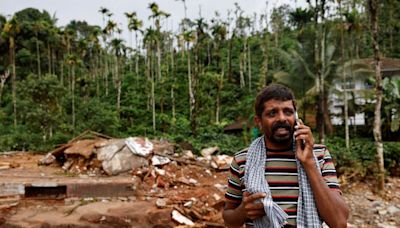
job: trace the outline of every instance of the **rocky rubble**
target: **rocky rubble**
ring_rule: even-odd
[[[227,170],[233,157],[225,155],[212,155],[219,151],[218,147],[205,148],[201,152],[202,156],[198,157],[194,156],[192,151],[185,149],[183,155],[176,153],[175,145],[163,140],[152,140],[142,137],[130,137],[123,139],[116,139],[95,132],[87,131],[50,152],[37,163],[40,165],[49,165],[58,162],[66,172],[77,174],[85,174],[90,176],[94,176],[103,174],[112,175],[117,175],[129,171],[151,166],[164,165],[172,161],[176,161],[187,164],[196,164],[205,167],[211,167],[218,170]]]
[[[123,139],[109,138],[90,132],[81,135],[44,156],[40,159],[38,168],[43,167],[54,169],[63,170],[65,174],[87,180],[92,179],[119,177],[126,177],[130,179],[134,194],[129,197],[106,197],[64,198],[65,203],[54,207],[61,202],[36,201],[31,205],[33,201],[23,199],[25,203],[9,207],[6,223],[11,226],[29,227],[33,224],[40,226],[58,226],[63,225],[74,226],[91,224],[95,227],[101,226],[108,227],[150,227],[174,227],[180,225],[186,226],[215,227],[222,227],[221,213],[224,203],[225,182],[227,173],[223,172],[228,168],[232,157],[225,155],[213,155],[219,151],[218,147],[206,149],[202,151],[205,156],[195,156],[189,149],[178,153],[174,145],[164,140],[151,140],[140,137],[131,137]],[[161,219],[153,219],[153,215],[161,216]],[[33,210],[38,212],[34,214],[29,214]],[[80,208],[86,207],[85,212]],[[43,178],[48,174],[43,173]],[[120,205],[117,209],[113,207]],[[108,208],[103,210],[97,208]]]
[[[389,177],[387,180],[385,192],[380,195],[373,192],[374,186],[373,182],[360,183],[360,182],[349,184],[343,187],[344,196],[351,210],[351,214],[349,223],[349,227],[371,227],[391,228],[400,227],[400,178],[393,178]]]

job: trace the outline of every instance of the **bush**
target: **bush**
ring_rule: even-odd
[[[326,143],[335,161],[335,164],[339,175],[344,174],[353,177],[357,177],[363,179],[371,175],[375,175],[377,170],[376,148],[373,139],[367,138],[354,138],[350,141],[349,150],[346,150],[344,138],[334,137],[331,138],[328,138]],[[388,172],[389,175],[399,176],[399,172],[400,166],[399,162],[400,152],[400,142],[384,142],[384,160],[385,168]]]

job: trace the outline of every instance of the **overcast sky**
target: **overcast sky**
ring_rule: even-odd
[[[123,12],[136,12],[139,18],[144,21],[145,25],[148,25],[148,17],[150,14],[148,7],[149,3],[156,2],[161,10],[171,13],[170,18],[165,26],[169,29],[177,30],[179,21],[184,17],[184,8],[181,0],[88,0],[0,0],[0,14],[6,16],[11,16],[16,12],[29,7],[35,8],[48,11],[51,15],[55,14],[58,19],[57,26],[63,26],[67,24],[72,20],[83,20],[92,25],[98,25],[102,26],[102,16],[99,12],[100,7],[104,7],[110,10],[113,14],[112,19],[117,22],[119,26],[125,31],[122,35],[128,41],[128,33],[126,28],[127,20]],[[187,10],[187,16],[192,19],[199,17],[199,9],[201,9],[201,16],[207,19],[214,17],[216,10],[220,13],[222,18],[226,18],[228,9],[234,9],[234,2],[237,2],[245,12],[245,15],[251,15],[255,12],[259,14],[266,11],[266,0],[186,0]],[[298,7],[305,7],[305,0],[268,0],[268,10],[277,5],[288,4],[293,8]]]

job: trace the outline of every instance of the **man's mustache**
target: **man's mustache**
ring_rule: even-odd
[[[289,123],[285,122],[279,122],[275,123],[272,127],[272,132],[275,132],[277,129],[282,128],[287,129],[285,130],[291,131],[291,125]]]

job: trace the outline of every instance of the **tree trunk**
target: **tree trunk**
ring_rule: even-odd
[[[105,50],[104,55],[104,64],[105,68],[104,75],[105,91],[105,95],[108,96],[109,88],[109,82],[108,78],[109,74],[109,69],[107,56],[107,52]]]
[[[374,115],[374,121],[373,132],[377,153],[377,160],[379,169],[378,178],[378,190],[382,192],[384,189],[384,175],[385,171],[384,167],[383,150],[383,146],[381,128],[381,110],[383,91],[382,85],[381,68],[381,61],[378,40],[378,4],[377,0],[368,0],[368,4],[370,16],[371,33],[372,43],[372,47],[374,51],[375,73],[375,89],[376,99]]]
[[[193,131],[194,112],[195,106],[195,101],[192,77],[191,66],[191,58],[189,46],[189,43],[187,43],[187,60],[188,74],[188,78],[189,96],[189,102],[190,120],[192,128]]]
[[[328,101],[328,95],[329,95],[327,91],[325,89],[324,96],[324,114],[324,123],[326,127],[326,133],[328,134],[332,134],[334,131],[332,122],[329,114]]]
[[[249,91],[251,91],[252,87],[252,78],[251,65],[252,67],[251,60],[251,52],[249,42],[247,46],[248,54],[248,65],[247,63],[248,69],[248,77]]]
[[[139,68],[138,64],[139,60],[139,51],[138,42],[137,33],[135,30],[135,44],[136,48],[135,59],[135,69],[136,77],[138,80],[139,75],[138,77],[139,73]]]
[[[347,88],[347,83],[345,65],[345,50],[344,27],[345,26],[343,16],[342,18],[343,23],[341,26],[341,32],[340,36],[341,42],[341,52],[342,72],[342,85],[344,96],[344,116],[345,136],[345,142],[346,148],[348,151],[349,147],[349,135],[348,116],[348,105]],[[341,1],[339,1],[339,12],[341,12]]]
[[[37,33],[36,34],[36,44],[37,60],[37,68],[38,76],[40,79],[41,75],[41,67],[40,54],[39,45],[39,41]]]
[[[64,61],[65,57],[63,53],[62,55],[62,59],[60,65],[60,81],[62,86],[64,87]]]
[[[322,8],[319,7],[318,0],[316,0],[314,20],[315,35],[314,48],[314,63],[316,67],[315,71],[315,75],[317,82],[318,97],[317,110],[317,126],[319,137],[319,143],[324,143],[325,134],[324,113],[324,104],[323,106],[324,101],[323,96],[324,98],[324,89],[323,70],[322,63],[324,62],[323,57],[323,50],[322,46],[324,42],[324,36],[321,37],[321,30],[323,30],[318,22],[319,15]]]
[[[161,53],[160,42],[158,38],[157,38],[156,42],[157,48],[156,46],[157,50],[157,72],[158,80],[161,80],[162,77],[161,72]]]
[[[116,60],[115,67],[115,74],[117,90],[117,112],[119,115],[120,111],[121,95],[122,80],[119,74],[119,57],[117,56],[115,56],[115,62]]]
[[[153,133],[156,133],[156,120],[155,103],[155,83],[154,68],[153,59],[155,58],[151,58],[151,65],[153,70],[149,72],[151,72],[151,95],[152,113],[152,117],[153,129]]]
[[[101,70],[98,70],[102,68],[101,63],[101,53],[99,49],[97,52],[96,58],[96,62],[95,77],[94,79],[96,84],[96,97],[99,98],[100,96],[100,86],[99,77],[100,79],[99,75],[101,74]]]
[[[245,85],[244,78],[243,67],[244,69],[243,62],[244,62],[243,58],[243,54],[241,52],[239,59],[239,64],[240,80],[240,88],[243,88]]]
[[[174,57],[174,53],[173,42],[171,42],[170,52],[171,62],[171,75],[173,78],[173,82],[171,88],[171,94],[172,112],[172,123],[173,127],[175,127],[176,117],[175,102],[174,89],[176,81],[175,66]]]
[[[220,118],[221,104],[220,100],[221,92],[223,84],[224,70],[224,68],[222,68],[221,72],[220,77],[217,81],[217,85],[216,102],[216,113],[215,111],[216,117],[216,124],[219,124],[220,122]]]
[[[51,47],[49,43],[50,42],[47,42],[48,56],[48,73],[51,74],[52,74],[51,63],[52,62],[51,59]]]
[[[151,55],[151,51],[149,45],[150,44],[147,44],[147,48],[146,55],[147,55],[145,59],[146,71],[145,70],[147,82],[150,82],[151,78],[151,63],[150,59]],[[148,111],[150,111],[150,101],[151,97],[150,93],[147,92],[148,90],[148,83],[146,86],[147,98],[146,106]],[[150,89],[151,91],[151,88]]]
[[[261,45],[263,60],[261,68],[261,72],[262,74],[260,77],[260,86],[261,88],[267,85],[268,79],[268,58],[269,60],[268,51],[268,35],[266,31],[262,36],[263,36],[262,41],[262,45]]]
[[[2,94],[4,86],[6,81],[9,76],[9,71],[7,70],[2,76],[1,74],[1,78],[0,91],[0,108],[1,106]]]
[[[72,101],[72,121],[73,133],[75,136],[75,64],[73,64],[72,67],[71,89]]]
[[[233,47],[234,31],[233,33],[230,40],[229,41],[229,45],[227,54],[228,60],[228,81],[231,82],[232,82],[232,78],[233,74],[232,69],[232,51]]]
[[[12,97],[13,103],[14,121],[14,128],[18,127],[17,126],[17,112],[16,95],[16,74],[15,57],[15,48],[14,44],[13,45],[13,46],[10,51],[11,51],[12,72]],[[14,42],[14,40],[13,38],[12,42],[13,44]]]

